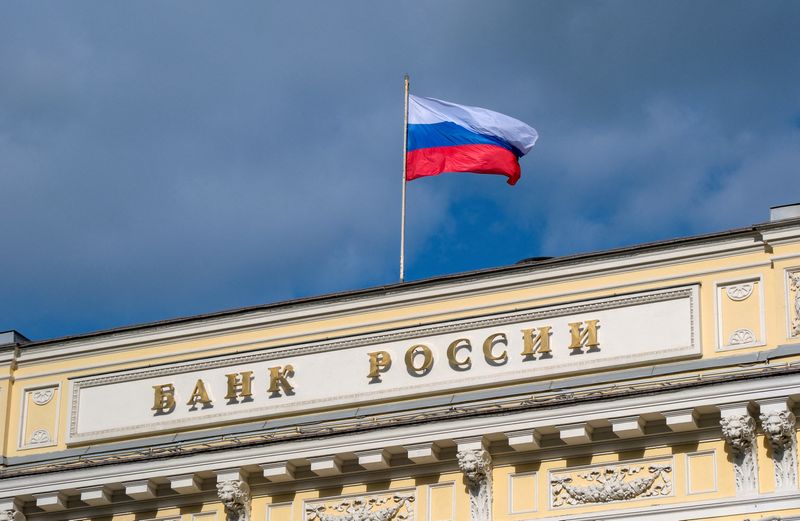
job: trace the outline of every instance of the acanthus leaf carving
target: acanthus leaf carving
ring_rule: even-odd
[[[488,451],[483,449],[460,450],[457,454],[458,465],[466,480],[470,496],[471,521],[491,521],[492,517],[492,460]]]
[[[551,479],[552,506],[577,505],[596,503],[603,503],[648,497],[669,496],[672,492],[672,483],[669,475],[672,471],[671,465],[664,465],[655,464],[647,466],[647,475],[628,480],[632,476],[636,476],[644,470],[644,466],[629,466],[607,467],[578,474],[578,476],[591,484],[580,486],[573,484],[573,478],[569,476],[561,476]]]
[[[217,483],[217,490],[218,496],[225,507],[227,521],[250,521],[251,507],[251,495],[249,485],[244,480],[228,480]]]
[[[378,496],[359,497],[346,500],[334,505],[320,504],[306,508],[306,521],[413,521],[414,511],[409,505],[415,501],[414,494],[404,495],[397,494],[382,497]]]

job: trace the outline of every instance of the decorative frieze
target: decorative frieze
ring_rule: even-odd
[[[771,447],[771,456],[773,460],[776,489],[781,490],[793,489],[797,488],[797,458],[796,419],[784,400],[783,403],[767,403],[762,405],[759,417],[762,429]]]
[[[459,450],[457,454],[458,465],[465,478],[470,495],[471,521],[491,521],[492,517],[492,460],[488,451],[482,448]]]
[[[354,497],[343,500],[335,501],[326,500],[307,504],[305,511],[305,521],[414,521],[414,510],[412,504],[415,500],[414,493],[398,494],[390,494]]]
[[[736,487],[738,493],[752,493],[758,491],[756,459],[754,443],[755,439],[755,420],[747,411],[746,405],[739,405],[722,410],[720,423],[722,430],[722,435],[727,447],[733,456]]]
[[[246,481],[240,480],[226,480],[217,483],[217,488],[218,496],[225,507],[227,521],[250,521],[251,517],[251,495],[249,486]]]
[[[568,506],[614,502],[654,497],[670,496],[673,492],[671,475],[672,471],[671,458],[647,463],[592,467],[578,472],[562,472],[553,474],[550,481],[551,491],[551,507],[556,508]]]

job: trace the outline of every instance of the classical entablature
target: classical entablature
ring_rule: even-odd
[[[317,521],[479,521],[673,519],[800,519],[796,417],[800,396],[800,220],[784,220],[728,232],[240,310],[40,342],[14,342],[1,347],[4,441],[0,480],[0,520]]]

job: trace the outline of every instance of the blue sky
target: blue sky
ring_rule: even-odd
[[[397,282],[402,148],[402,76],[409,72],[414,93],[505,112],[536,127],[542,138],[522,162],[522,180],[512,188],[499,176],[450,174],[408,183],[408,280],[514,263],[524,257],[564,255],[739,227],[768,220],[768,206],[800,201],[800,3],[775,1],[436,2],[116,2],[79,0],[72,2],[4,2],[0,14],[0,219],[2,230],[0,330],[15,328],[36,339]]]

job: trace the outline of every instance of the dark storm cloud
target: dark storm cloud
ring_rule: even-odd
[[[411,72],[414,92],[503,111],[537,126],[543,138],[523,164],[523,181],[512,189],[493,176],[445,176],[409,184],[409,260],[411,277],[510,263],[524,256],[567,253],[742,225],[765,219],[767,206],[800,199],[791,189],[800,157],[797,122],[800,111],[800,37],[794,27],[800,7],[794,2],[450,2],[423,3],[297,2],[277,6],[254,2],[6,4],[0,20],[0,208],[5,246],[0,265],[3,281],[0,329],[17,328],[36,338],[395,281],[397,263],[402,122],[401,73]]]

